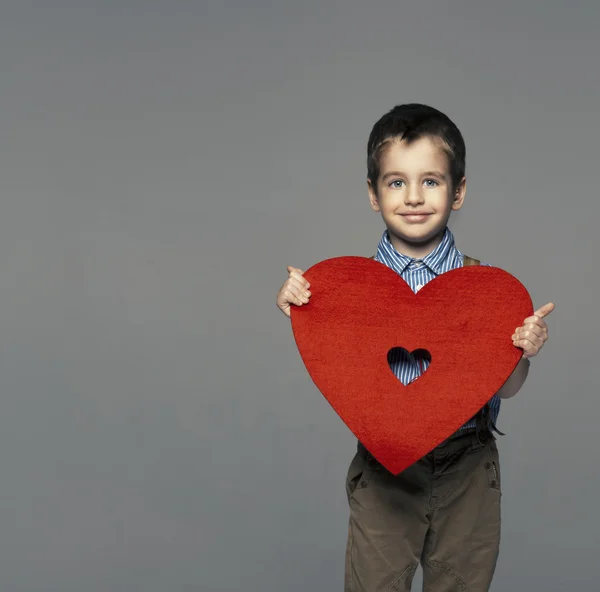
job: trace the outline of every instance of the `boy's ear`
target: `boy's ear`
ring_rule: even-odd
[[[457,186],[454,193],[452,204],[452,210],[456,211],[460,209],[463,205],[466,192],[466,179],[467,178],[463,177]]]
[[[370,179],[367,180],[369,199],[372,209],[376,212],[380,212],[380,206],[376,192],[376,191]]]

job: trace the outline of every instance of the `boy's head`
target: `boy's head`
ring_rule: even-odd
[[[461,133],[455,125],[446,115],[431,107],[419,104],[405,104],[396,107],[382,117],[374,126],[368,141],[368,187],[372,208],[382,214],[393,245],[400,251],[414,257],[422,257],[440,243],[451,211],[462,207],[466,186],[465,175],[465,144]]]
[[[457,187],[465,174],[466,158],[466,151],[464,139],[458,128],[445,114],[434,108],[423,104],[411,103],[396,106],[377,121],[374,126],[369,137],[368,145],[367,166],[368,178],[373,185],[380,176],[380,158],[383,152],[395,141],[403,140],[408,144],[424,137],[435,138],[439,140],[442,148],[446,153],[453,187]]]

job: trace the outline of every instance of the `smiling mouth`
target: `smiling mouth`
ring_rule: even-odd
[[[426,213],[409,213],[405,214],[400,215],[410,222],[421,222],[426,220],[430,214]]]

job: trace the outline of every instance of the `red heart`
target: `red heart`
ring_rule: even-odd
[[[448,271],[427,283],[416,295],[398,274],[379,262],[361,257],[340,257],[321,262],[306,271],[304,277],[310,282],[312,295],[308,305],[292,308],[292,327],[300,354],[313,381],[346,425],[380,463],[396,475],[421,458],[472,418],[504,384],[520,360],[523,351],[513,345],[511,335],[533,311],[531,298],[520,281],[498,267],[470,266]],[[432,361],[426,373],[410,385],[404,386],[389,369],[387,354],[395,346],[409,350],[424,349],[430,352]]]

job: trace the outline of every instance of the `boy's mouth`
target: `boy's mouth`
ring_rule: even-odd
[[[411,213],[401,214],[401,216],[409,222],[414,222],[416,223],[426,221],[430,213],[412,212]]]

